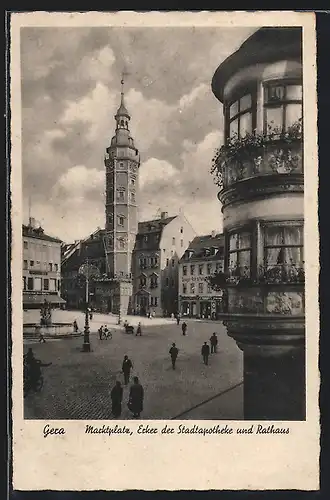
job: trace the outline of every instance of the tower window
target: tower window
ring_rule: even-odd
[[[119,166],[122,170],[124,167],[124,163],[122,162],[120,162]]]
[[[124,201],[124,191],[120,190],[122,191],[117,191],[117,200],[120,201]]]
[[[172,245],[175,245],[175,237],[173,237],[172,240]]]
[[[134,186],[135,184],[135,179],[131,178],[131,185]]]
[[[124,226],[124,221],[125,217],[121,215],[119,215],[118,218],[118,225],[120,226]]]
[[[180,232],[182,235],[183,231],[183,227],[181,227]]]
[[[135,203],[136,199],[135,198],[135,193],[131,193],[131,202]]]

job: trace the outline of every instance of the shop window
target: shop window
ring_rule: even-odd
[[[250,93],[243,96],[239,99],[231,103],[229,107],[229,137],[244,137],[248,133],[252,133],[253,127],[253,120],[254,118],[253,113],[255,114],[256,110],[254,109],[252,96]]]
[[[28,290],[34,290],[34,279],[32,277],[28,277],[28,282],[27,286]]]
[[[273,225],[265,226],[264,243],[264,265],[268,278],[272,278],[281,280],[285,279],[296,278],[303,267],[304,262],[303,235],[303,224],[295,226],[277,226]]]
[[[195,269],[195,265],[191,265],[190,268],[190,275],[193,276],[194,274]]]
[[[48,291],[49,289],[49,279],[47,278],[46,277],[43,281],[43,287],[45,291]]]
[[[250,277],[251,271],[251,233],[242,231],[243,232],[236,232],[229,235],[229,258],[228,269],[230,274],[234,276],[246,277]]]
[[[184,265],[182,268],[183,274],[183,276],[186,276],[187,274],[187,266]]]
[[[204,288],[204,283],[198,283],[198,292],[201,294],[203,294]]]
[[[204,269],[204,265],[202,264],[200,265],[199,266],[199,275],[203,275]]]
[[[297,83],[273,82],[264,84],[264,130],[267,131],[269,127],[274,128],[278,128],[280,132],[284,132],[291,126],[302,118],[302,85]]]

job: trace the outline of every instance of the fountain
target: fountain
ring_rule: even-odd
[[[40,312],[40,323],[23,323],[23,338],[40,338],[40,336],[44,337],[45,339],[50,338],[70,338],[80,336],[82,332],[77,332],[75,331],[73,323],[67,322],[52,322],[52,308],[50,303],[45,299],[44,303],[41,305]]]

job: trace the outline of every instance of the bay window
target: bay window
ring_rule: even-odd
[[[228,266],[229,274],[233,276],[246,277],[250,277],[251,273],[251,233],[246,231],[240,231],[229,234],[229,257]]]
[[[279,81],[273,82],[264,83],[264,130],[266,133],[269,128],[278,128],[280,132],[284,132],[295,123],[302,118],[302,85],[296,82],[287,83]]]

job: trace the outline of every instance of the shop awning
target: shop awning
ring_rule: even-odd
[[[45,300],[49,303],[52,304],[65,304],[66,302],[64,299],[57,295],[37,294],[29,294],[23,293],[23,306],[26,305],[32,305],[34,304],[39,305],[43,304]]]

